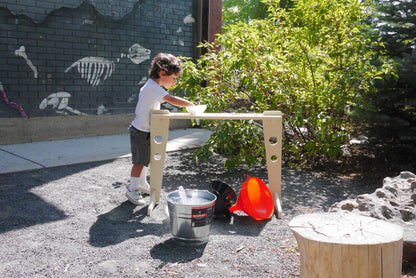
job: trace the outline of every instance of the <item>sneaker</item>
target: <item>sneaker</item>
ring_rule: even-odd
[[[130,202],[136,205],[144,205],[145,203],[145,202],[142,196],[140,191],[138,190],[131,191],[128,189],[127,188],[126,195],[126,196]]]
[[[139,184],[138,187],[139,185],[139,190],[143,193],[149,195],[150,193],[150,186],[147,182],[144,184]]]

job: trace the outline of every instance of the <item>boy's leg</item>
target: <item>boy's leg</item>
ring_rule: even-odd
[[[131,177],[137,177],[137,178],[141,176],[142,171],[145,166],[143,165],[139,165],[133,164],[131,171]]]
[[[147,173],[148,167],[144,166],[142,169],[141,174],[139,180],[139,190],[143,191],[141,193],[150,194],[150,186],[148,182],[147,181]]]
[[[149,194],[150,192],[150,186],[147,181],[146,176],[147,178],[147,169],[149,168],[143,165],[133,165],[131,172],[130,185],[130,189],[133,190],[139,190],[143,192],[141,193]]]
[[[132,126],[129,128],[130,132],[130,138],[132,158],[133,165],[131,171],[130,180],[130,184],[126,193],[127,196],[132,203],[137,204],[144,204],[144,200],[142,199],[141,192],[149,194],[150,192],[150,187],[146,180],[146,167],[150,162],[150,132],[139,131]]]
[[[130,184],[127,189],[126,196],[130,202],[136,205],[144,205],[145,203],[141,195],[141,192],[139,184],[140,184],[140,175],[144,166],[142,165],[133,165],[131,171]]]
[[[142,169],[142,171],[140,177],[140,184],[148,184],[147,181],[147,177],[148,167],[144,166]]]

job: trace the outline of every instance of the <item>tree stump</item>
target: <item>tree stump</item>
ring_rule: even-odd
[[[403,242],[403,228],[397,225],[373,218],[346,212],[339,212],[335,213],[316,213],[297,216],[288,224],[295,236],[299,246],[301,264],[300,269],[301,277],[329,277],[344,278],[349,277],[360,278],[377,277],[390,278],[401,277]]]

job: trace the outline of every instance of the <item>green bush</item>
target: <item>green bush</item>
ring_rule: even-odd
[[[213,44],[203,44],[209,51],[194,63],[189,59],[185,62],[182,76],[178,83],[178,87],[183,88],[193,101],[208,104],[208,112],[250,112],[261,113],[267,110],[281,110],[284,114],[284,159],[292,166],[301,166],[305,160],[323,157],[334,158],[341,154],[341,147],[346,141],[353,128],[347,112],[367,105],[363,101],[366,94],[374,89],[374,81],[393,71],[392,66],[385,63],[383,56],[373,50],[381,48],[362,34],[362,21],[367,15],[365,5],[356,1],[322,0],[298,0],[288,11],[279,7],[279,1],[267,1],[269,15],[266,20],[254,20],[247,23],[243,22],[229,25]],[[250,165],[258,161],[264,161],[263,135],[261,125],[252,121],[221,122],[205,122],[214,132],[207,145],[197,151],[196,156],[204,160],[214,153],[218,153],[227,156],[226,168],[231,169],[244,162]]]

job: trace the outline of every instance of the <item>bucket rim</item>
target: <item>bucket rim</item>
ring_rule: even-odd
[[[193,203],[194,204],[184,204],[170,201],[172,200],[169,199],[171,199],[173,195],[179,196],[179,190],[176,190],[171,192],[166,195],[167,202],[175,205],[194,206],[201,206],[214,204],[217,199],[217,197],[214,193],[207,191],[209,190],[197,189],[185,189],[185,193],[186,193],[188,197],[188,192],[191,192],[191,194],[194,192],[202,192],[212,197],[212,200],[211,200],[204,198],[202,198],[206,200],[206,202],[202,202],[197,204]]]

